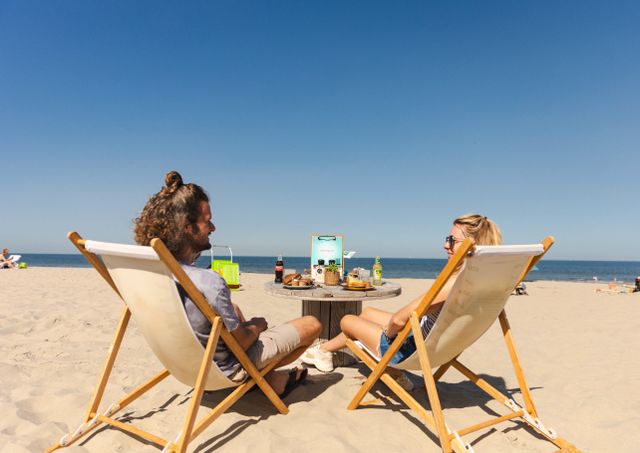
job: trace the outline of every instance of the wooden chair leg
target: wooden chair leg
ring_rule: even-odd
[[[509,323],[504,309],[499,315],[499,319],[505,341],[517,379],[520,387],[527,412],[533,417],[538,417],[537,412],[528,386],[516,351],[515,344],[513,340]]]
[[[358,391],[352,400],[347,407],[348,410],[353,410],[357,408],[360,404],[362,400],[365,396],[380,378],[384,371],[384,368],[380,368],[379,364],[373,368],[371,373],[364,383],[363,383]]]
[[[511,411],[511,414],[501,417],[494,418],[494,421],[484,422],[458,431],[461,435],[474,431],[485,426],[495,425],[495,421],[505,420],[518,417],[527,424],[544,436],[551,442],[562,448],[573,445],[565,440],[557,436],[554,430],[545,426],[538,418],[533,416],[527,412],[527,410],[519,405],[512,399],[498,390],[457,360],[453,359],[452,365],[472,382],[496,401],[501,403]]]
[[[440,380],[440,379],[448,370],[451,366],[451,362],[449,362],[442,365],[441,365],[438,369],[433,375],[433,377],[436,382]],[[456,358],[458,357],[457,355]]]
[[[357,408],[362,400],[383,374],[388,366],[388,364],[404,342],[408,338],[411,328],[408,323],[399,333],[379,362],[374,367],[370,367],[372,371],[347,407],[349,411]],[[354,343],[351,339],[347,339],[347,345],[354,353],[361,348]]]
[[[437,434],[436,424],[433,415],[428,411],[407,392],[385,371],[380,378],[398,398],[406,404],[425,424],[429,430]],[[348,340],[347,345],[356,356],[372,370],[376,367],[376,361],[367,353],[356,345],[352,340]],[[449,436],[452,450],[456,453],[469,453],[465,447],[463,442],[457,437],[453,437]],[[357,406],[365,404],[370,405],[366,403],[361,403]]]
[[[131,315],[131,313],[126,304],[122,311],[122,313],[111,345],[93,397],[90,405],[85,417],[85,422],[91,418],[93,413],[97,412],[99,406],[111,372],[124,337]]]
[[[201,401],[205,386],[212,363],[213,357],[219,338],[221,330],[221,318],[217,316],[214,320],[200,368],[187,414],[185,420],[180,440],[178,441],[177,452],[184,453],[192,436],[192,431]]]
[[[112,370],[131,316],[129,309],[125,306],[123,310],[113,339],[97,384],[95,390],[81,426],[77,430],[62,437],[59,443],[47,449],[47,452],[53,451],[59,448],[68,446],[97,426],[100,423],[93,422],[91,427],[81,428],[95,417]]]
[[[153,442],[164,445],[164,440],[145,432],[117,421],[111,417],[115,414],[120,411],[160,382],[164,379],[169,376],[169,371],[165,369],[137,388],[116,402],[112,404],[103,412],[99,414],[98,409],[111,369],[119,348],[122,337],[122,333],[119,328],[119,332],[116,337],[113,347],[108,356],[107,365],[103,371],[103,375],[90,405],[90,409],[87,415],[87,419],[74,431],[62,437],[59,443],[47,449],[47,453],[71,445],[94,429],[102,423],[117,427],[125,431],[131,432]],[[126,322],[129,316],[122,316]]]
[[[414,338],[423,374],[426,390],[441,446],[445,453],[451,453],[451,448],[448,430],[445,424],[441,405],[438,394],[434,377],[432,373],[430,364],[418,318],[414,311],[411,315],[410,320],[414,336]]]

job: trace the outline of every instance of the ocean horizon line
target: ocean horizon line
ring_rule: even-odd
[[[544,262],[556,261],[569,262],[599,262],[622,263],[640,264],[640,260],[610,259],[588,259],[550,258],[544,258]],[[446,260],[446,258],[438,257],[415,257],[393,256],[376,255],[374,256],[360,256],[345,260],[348,262],[352,260],[362,260],[366,259],[375,260],[376,257],[380,256],[382,260],[388,259],[401,260]],[[82,257],[82,253],[38,252],[21,252],[12,250],[12,254],[24,256],[38,256],[42,255],[57,256],[71,256]],[[237,255],[232,255],[237,258],[271,258],[275,261],[278,255]],[[310,259],[310,255],[282,255],[286,259]],[[203,255],[198,259],[210,259],[210,255]],[[215,257],[224,257],[229,255],[215,255]]]
[[[640,273],[640,261],[584,260],[575,260],[545,259],[540,261],[528,276],[528,280],[571,281],[633,281]],[[383,273],[384,278],[435,278],[446,264],[447,258],[416,258],[382,257]],[[35,254],[23,253],[21,260],[31,267],[87,268],[91,266],[81,253],[53,253]],[[233,261],[239,264],[240,272],[266,274],[274,272],[276,257],[257,255],[233,255]],[[284,255],[284,268],[301,273],[311,268],[310,256],[288,256]],[[345,269],[361,268],[370,269],[374,261],[374,257],[355,257],[345,260]],[[211,264],[211,255],[204,255],[197,260],[196,266],[207,269]],[[230,257],[222,255],[219,259],[227,259]]]

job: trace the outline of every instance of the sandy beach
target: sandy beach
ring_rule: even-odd
[[[529,296],[513,296],[506,307],[523,368],[542,421],[584,452],[636,452],[640,443],[640,364],[634,352],[640,348],[640,294],[596,293],[597,284],[539,281],[527,284]],[[0,451],[15,453],[42,451],[79,424],[86,411],[123,305],[93,269],[31,268],[27,270],[0,271],[0,411]],[[383,405],[350,411],[345,408],[367,373],[362,365],[353,365],[325,375],[312,368],[307,383],[294,391],[285,401],[291,410],[287,416],[278,414],[260,392],[250,392],[193,442],[190,451],[257,452],[378,452],[440,452],[434,437],[404,405],[389,397],[392,393],[381,383],[374,388]],[[152,391],[117,415],[164,438],[174,438],[181,426],[191,390],[170,377]],[[447,372],[438,386],[448,421],[453,429],[483,420],[502,410],[454,370]],[[161,369],[132,322],[103,400],[103,408]],[[518,386],[497,324],[462,356],[460,360],[502,391],[510,392]],[[247,316],[265,316],[272,325],[300,316],[300,302],[265,295],[263,285],[271,275],[242,274],[243,290],[232,294]],[[559,449],[516,423],[509,422],[464,437],[479,452],[553,452]],[[130,451],[157,452],[161,449],[114,429],[99,429],[66,451],[81,452]],[[404,289],[400,297],[373,302],[375,306],[391,311],[403,305],[428,288],[431,280],[395,279]],[[424,404],[426,396],[420,375],[411,376],[417,387],[413,395]],[[206,394],[204,406],[215,405],[227,392]]]

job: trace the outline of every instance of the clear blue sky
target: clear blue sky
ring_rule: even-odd
[[[500,223],[507,243],[532,242],[552,233],[558,241],[550,259],[640,260],[640,212],[636,201],[640,192],[640,3],[576,1],[489,2],[223,1],[173,2],[141,1],[54,1],[5,0],[0,3],[0,166],[2,172],[0,244],[16,252],[73,252],[64,235],[71,229],[94,239],[132,242],[131,223],[150,195],[161,188],[166,171],[179,170],[186,181],[204,185],[212,199],[217,243],[231,244],[238,255],[308,255],[310,233],[343,233],[347,249],[358,250],[358,256],[445,257],[440,247],[454,217],[467,212],[482,212]]]

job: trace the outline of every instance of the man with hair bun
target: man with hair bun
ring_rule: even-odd
[[[202,187],[192,183],[184,184],[181,175],[174,170],[166,174],[164,187],[149,199],[138,218],[134,220],[136,243],[148,246],[153,238],[161,239],[211,306],[221,317],[226,327],[238,342],[258,369],[262,369],[275,357],[281,358],[277,366],[283,366],[296,360],[320,335],[321,323],[314,316],[305,316],[271,328],[264,317],[256,317],[246,320],[239,307],[231,302],[230,290],[221,276],[211,270],[195,268],[194,263],[203,251],[212,248],[208,237],[215,231],[208,196]],[[306,378],[307,370],[294,368],[289,370],[273,370],[264,377],[282,399]],[[215,363],[227,377],[236,382],[243,382],[249,376],[221,339],[214,355]],[[180,292],[189,322],[199,341],[206,346],[211,328],[211,324],[180,287]]]

